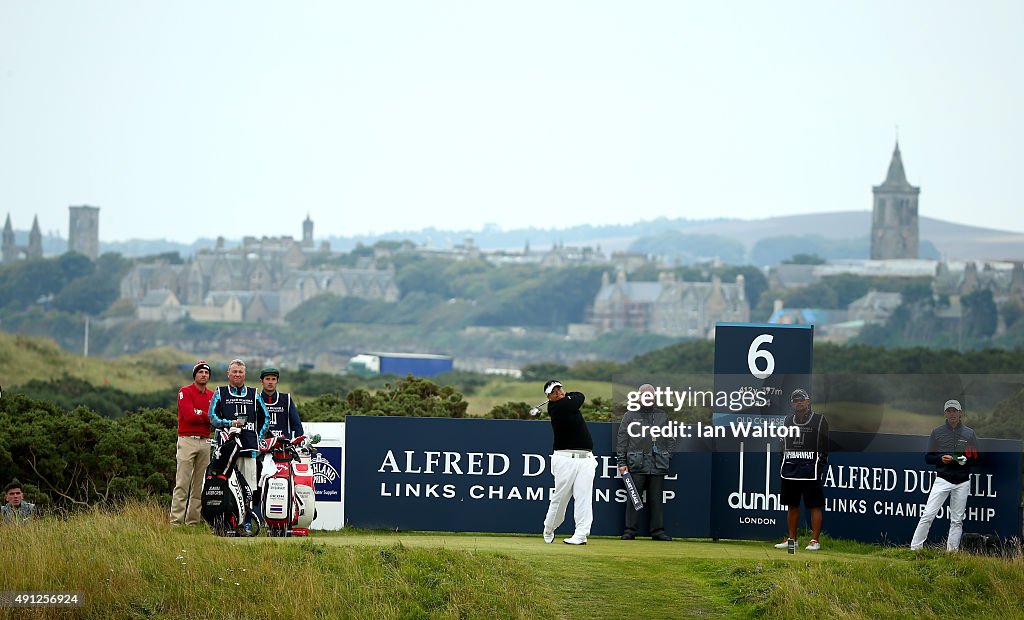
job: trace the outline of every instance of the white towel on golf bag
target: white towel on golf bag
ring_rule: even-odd
[[[265,453],[262,458],[262,467],[261,476],[259,482],[259,488],[265,488],[265,481],[276,474],[276,466],[270,453]]]

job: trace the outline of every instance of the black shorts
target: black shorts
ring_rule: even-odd
[[[825,499],[820,481],[816,480],[795,480],[781,479],[781,497],[782,503],[788,507],[798,507],[802,495],[805,508],[821,508],[825,506]]]

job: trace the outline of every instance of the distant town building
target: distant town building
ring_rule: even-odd
[[[865,295],[848,304],[847,313],[849,320],[856,321],[863,321],[867,323],[884,323],[902,303],[902,294],[897,292],[880,292],[872,290]]]
[[[821,265],[782,263],[771,267],[768,271],[768,280],[770,289],[781,289],[798,288],[815,284],[819,282],[821,277],[820,270]]]
[[[172,322],[182,318],[184,311],[180,302],[173,292],[166,289],[160,289],[149,292],[140,300],[136,301],[136,317],[140,320]]]
[[[69,211],[69,227],[68,252],[76,252],[95,260],[99,255],[99,208],[88,206],[70,206]]]
[[[982,290],[991,290],[994,302],[999,303],[1010,300],[1024,299],[1024,265],[1020,262],[985,262],[980,270],[976,261],[965,262],[940,262],[936,266],[932,289],[935,294],[941,296],[960,297]]]
[[[428,242],[418,246],[404,245],[388,252],[411,254],[422,257],[439,258],[454,260],[483,260],[495,266],[534,265],[545,267],[559,268],[577,266],[607,266],[616,271],[624,269],[627,274],[642,266],[651,264],[652,258],[645,254],[624,252],[613,252],[610,257],[602,251],[600,244],[592,246],[568,246],[560,242],[552,244],[549,250],[533,250],[529,242],[524,243],[522,250],[484,250],[476,244],[473,237],[467,235],[461,243],[453,243],[444,248],[434,248]],[[375,248],[375,252],[384,251]]]
[[[465,244],[461,246],[456,245],[452,248],[451,256],[457,258],[461,255],[466,256],[469,251],[473,252],[469,257],[476,258],[481,258],[496,266],[530,264],[556,268],[583,265],[607,265],[611,263],[607,257],[601,250],[600,245],[594,246],[567,246],[562,243],[554,243],[549,250],[532,250],[529,243],[525,243],[522,251],[498,251],[482,252],[473,242],[471,238],[467,238]]]
[[[717,322],[748,322],[751,308],[745,294],[743,276],[739,275],[734,283],[724,283],[715,275],[710,282],[691,282],[677,280],[673,274],[662,273],[657,282],[628,282],[624,271],[619,271],[615,283],[611,282],[608,273],[604,274],[603,281],[590,312],[588,322],[599,332],[618,330],[628,330],[660,334],[672,337],[688,337],[705,338],[711,336]]]
[[[831,325],[843,322],[849,318],[846,310],[814,308],[789,308],[783,307],[781,301],[777,300],[775,308],[767,323],[772,324],[797,325],[813,325],[817,328],[826,328]]]
[[[767,322],[771,324],[796,325],[813,325],[815,340],[842,342],[855,335],[864,325],[863,321],[848,321],[848,315],[847,310],[814,308],[784,308],[783,301],[776,299],[773,311]]]
[[[907,180],[898,143],[897,141],[885,181],[881,185],[873,187],[874,200],[872,221],[870,258],[876,260],[901,259],[918,259],[919,233],[918,208],[919,187],[912,186]]]
[[[819,283],[823,277],[848,274],[860,276],[902,278],[919,277],[930,277],[934,275],[938,261],[927,259],[900,259],[884,260],[838,259],[822,265],[782,264],[771,267],[768,271],[768,282],[771,289],[799,288]]]
[[[29,259],[38,259],[43,257],[42,238],[38,222],[38,216],[34,217],[27,245],[21,245],[17,244],[11,221],[10,215],[8,212],[2,235],[2,245],[0,245],[0,257],[3,263],[9,263]]]
[[[258,322],[281,323],[289,312],[307,300],[324,293],[394,302],[399,298],[394,269],[375,269],[371,263],[360,268],[306,269],[306,251],[313,251],[290,237],[259,238],[245,237],[241,246],[227,250],[221,238],[213,250],[202,250],[186,264],[176,265],[163,262],[136,265],[121,281],[121,298],[135,301],[138,319],[172,321],[187,315],[197,321],[220,322]]]

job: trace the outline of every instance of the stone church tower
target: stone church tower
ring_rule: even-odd
[[[308,213],[306,218],[303,222],[303,239],[301,245],[304,248],[312,248],[314,244],[313,235],[313,228],[314,224]]]
[[[920,188],[910,185],[906,177],[899,146],[897,141],[892,157],[886,179],[881,185],[873,187],[874,200],[872,221],[870,258],[876,260],[918,258],[919,235],[918,202]]]
[[[8,213],[2,235],[2,245],[0,245],[0,257],[4,263],[8,263],[26,259],[38,259],[43,258],[42,237],[38,222],[38,216],[34,217],[33,224],[29,234],[29,243],[25,246],[16,245],[15,237],[9,213]]]
[[[75,207],[71,206],[69,210],[69,226],[68,251],[74,251],[95,260],[99,255],[99,242],[98,231],[99,207],[83,206]]]

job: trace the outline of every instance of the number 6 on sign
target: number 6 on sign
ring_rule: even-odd
[[[748,367],[750,372],[755,378],[763,380],[772,375],[775,367],[775,362],[774,358],[770,352],[766,350],[759,350],[760,346],[767,343],[772,343],[774,336],[769,334],[762,334],[755,338],[752,342],[748,350]],[[765,370],[759,370],[757,362],[758,358],[765,360]]]

